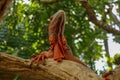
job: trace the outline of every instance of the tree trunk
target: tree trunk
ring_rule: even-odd
[[[112,63],[110,61],[110,56],[108,43],[107,34],[108,33],[104,32],[106,37],[106,39],[104,40],[105,52],[106,50],[105,56],[107,57],[107,61],[108,67],[111,67],[109,68],[114,69],[112,67]]]
[[[16,80],[20,79],[18,80],[49,80],[47,79],[52,80],[102,80],[101,78],[90,69],[82,65],[72,61],[64,60],[61,62],[57,62],[52,59],[47,59],[45,60],[45,64],[43,65],[44,64],[39,64],[39,66],[37,66],[34,64],[30,69],[30,60],[24,59],[17,57],[13,56],[3,53],[1,53],[0,56],[0,80],[12,80],[16,78],[19,78]]]

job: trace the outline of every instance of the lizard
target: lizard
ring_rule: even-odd
[[[77,58],[73,56],[72,50],[71,49],[67,43],[66,39],[64,35],[65,24],[66,20],[66,16],[64,10],[58,10],[55,14],[50,17],[50,22],[48,26],[48,34],[50,45],[50,47],[48,51],[44,51],[39,54],[40,55],[34,56],[34,58],[35,59],[31,60],[31,64],[29,65],[35,64],[33,63],[39,64],[39,60],[40,61],[44,62],[45,58],[53,58],[55,61],[60,62],[64,59],[65,60],[70,60],[81,64],[87,67],[87,65],[85,64]]]

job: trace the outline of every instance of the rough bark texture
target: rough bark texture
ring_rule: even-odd
[[[70,61],[66,60],[63,60],[63,61],[59,63],[55,61],[52,60],[54,59],[46,59],[46,61],[44,65],[42,64],[38,65],[40,66],[33,65],[31,69],[29,65],[30,64],[30,60],[28,60],[20,58],[13,56],[3,53],[1,53],[0,56],[0,80],[13,80],[15,78],[19,78],[19,80],[103,80],[91,70],[89,68],[85,67],[82,65],[75,62]]]

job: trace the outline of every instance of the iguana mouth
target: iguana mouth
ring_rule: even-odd
[[[51,15],[51,19],[50,23],[55,23],[60,20],[61,21],[65,21],[66,17],[65,12],[63,10],[59,10],[57,13],[52,16]]]

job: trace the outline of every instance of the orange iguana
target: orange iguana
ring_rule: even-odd
[[[50,23],[48,27],[48,32],[50,44],[50,47],[48,51],[44,51],[40,53],[40,55],[35,56],[33,60],[31,61],[31,65],[34,63],[38,64],[41,59],[44,63],[44,59],[47,58],[53,58],[54,60],[59,62],[63,60],[61,59],[69,60],[79,63],[85,66],[86,66],[85,64],[78,59],[72,55],[72,52],[66,41],[66,39],[64,35],[64,29],[66,20],[66,16],[64,11],[63,10],[59,10],[59,11],[54,14],[54,15],[50,17]]]

